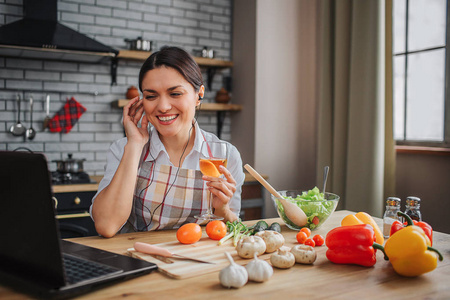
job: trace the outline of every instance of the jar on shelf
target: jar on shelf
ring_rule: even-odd
[[[218,103],[227,103],[229,102],[231,98],[228,91],[224,88],[223,87],[218,91],[217,92],[215,97],[215,101]]]
[[[399,216],[397,214],[400,210],[400,202],[401,202],[400,198],[394,197],[388,197],[386,201],[386,209],[383,218],[383,235],[386,239],[387,238],[391,235],[390,234],[391,227],[394,221],[399,220],[401,221]]]
[[[411,196],[410,196],[406,198],[406,207],[405,214],[411,217],[412,220],[415,220],[420,222],[422,219],[420,208],[420,205],[421,199],[417,197]]]
[[[136,86],[130,86],[127,91],[126,94],[126,98],[128,99],[132,99],[138,96],[139,96],[139,91]]]

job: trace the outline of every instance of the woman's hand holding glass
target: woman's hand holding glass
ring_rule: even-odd
[[[148,142],[149,137],[148,128],[148,124],[149,122],[147,118],[144,114],[144,110],[143,103],[143,99],[139,99],[139,97],[134,97],[136,98],[131,99],[128,104],[124,107],[123,112],[123,124],[127,138],[128,138],[128,142],[135,142],[144,145]],[[142,118],[140,128],[138,124],[141,119]],[[144,115],[143,119],[142,117]]]
[[[228,203],[232,195],[231,191],[234,185],[234,191],[235,189],[235,182],[231,175],[226,168],[228,157],[228,144],[225,142],[210,142],[204,141],[202,144],[199,163],[200,169],[203,175],[203,180],[207,181],[207,188],[209,189],[206,213],[195,217],[202,220],[211,220],[224,219],[229,212]],[[213,211],[214,207],[220,215],[220,216],[215,215]],[[222,173],[226,179],[222,178]]]
[[[213,202],[212,205],[215,210],[215,215],[221,216],[228,220],[232,217],[225,217],[230,215],[231,211],[229,205],[229,203],[234,194],[236,190],[236,182],[230,172],[223,166],[219,166],[219,172],[225,176],[218,177],[203,176],[203,180],[207,181],[207,185],[210,191],[213,198]]]

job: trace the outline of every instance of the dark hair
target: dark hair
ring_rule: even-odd
[[[140,70],[139,77],[139,88],[142,93],[142,82],[145,74],[149,71],[163,66],[172,68],[176,70],[193,86],[195,91],[198,92],[200,88],[203,84],[203,80],[200,68],[191,55],[181,48],[164,46],[158,51],[153,53],[143,64]]]

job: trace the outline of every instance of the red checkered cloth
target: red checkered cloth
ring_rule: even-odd
[[[66,103],[53,117],[50,121],[48,126],[51,132],[59,132],[68,133],[77,122],[81,116],[87,109],[83,106],[72,97],[69,101],[69,98]]]

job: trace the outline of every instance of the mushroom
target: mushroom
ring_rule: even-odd
[[[276,231],[270,230],[266,230],[257,233],[254,235],[261,237],[264,241],[266,245],[266,253],[270,253],[274,252],[284,245],[285,240],[282,234]]]
[[[285,269],[292,267],[295,263],[295,259],[294,255],[287,249],[285,247],[278,249],[278,251],[277,252],[272,254],[270,258],[270,260],[273,266],[278,268]]]
[[[229,288],[233,287],[234,288],[239,288],[245,285],[248,280],[248,276],[246,268],[240,265],[236,264],[231,256],[228,252],[224,252],[230,263],[230,265],[226,267],[219,272],[219,278],[220,282],[224,287]]]
[[[268,280],[273,274],[273,269],[271,265],[267,262],[258,258],[256,252],[254,255],[254,259],[248,263],[245,267],[247,270],[248,275],[248,279],[257,282],[263,282]]]
[[[312,246],[310,246],[301,244],[299,245],[295,245],[295,246],[291,248],[290,252],[294,255],[296,264],[297,263],[304,264],[312,264],[316,261],[317,256],[316,252]]]
[[[254,254],[260,255],[264,253],[266,249],[266,245],[264,241],[261,237],[255,236],[246,236],[239,240],[239,241],[236,247],[237,252],[240,257],[245,258],[250,258],[254,257]]]

